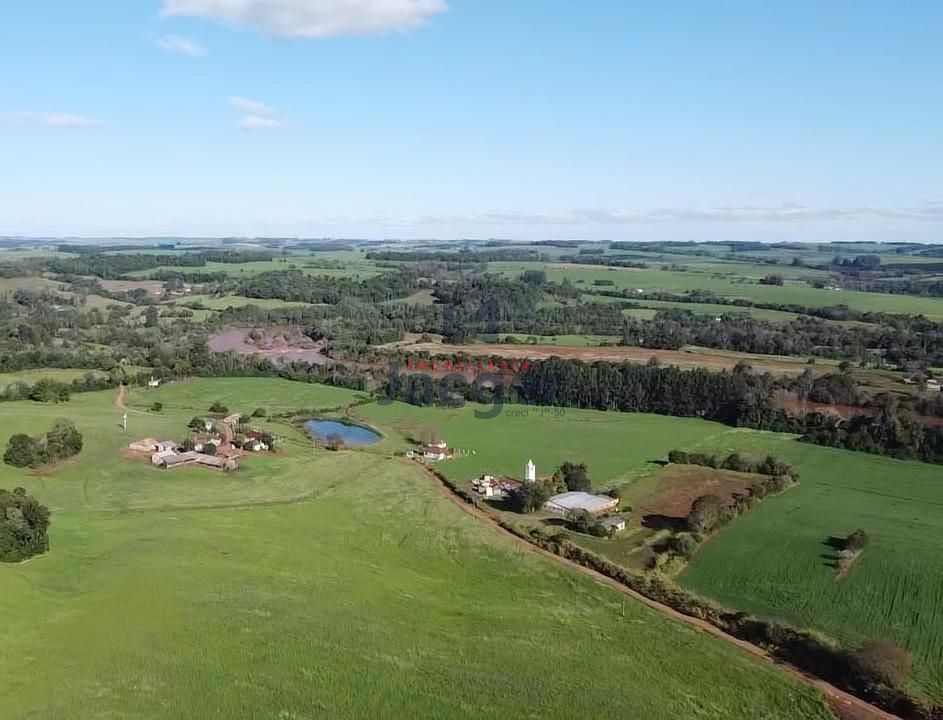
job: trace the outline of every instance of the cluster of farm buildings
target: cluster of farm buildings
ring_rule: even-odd
[[[619,500],[607,495],[597,495],[581,491],[569,491],[551,496],[543,506],[543,510],[564,517],[568,517],[577,512],[584,511],[595,517],[600,518],[599,522],[611,533],[621,532],[626,526],[626,518],[619,516],[605,517],[618,510]],[[493,499],[502,499],[516,491],[522,484],[538,482],[536,465],[531,458],[526,464],[522,480],[504,476],[483,475],[472,483],[472,489],[484,498]],[[453,457],[447,445],[443,440],[427,445],[419,451],[411,451],[411,457],[438,462]]]
[[[247,428],[237,437],[236,430],[240,427],[241,415],[234,414],[217,421],[209,419],[202,420],[202,427],[190,427],[194,432],[184,443],[146,438],[134,441],[127,446],[131,452],[149,455],[152,466],[164,469],[171,469],[192,465],[199,465],[229,472],[239,469],[240,457],[249,452],[263,452],[271,450],[274,440],[270,434],[255,428]]]

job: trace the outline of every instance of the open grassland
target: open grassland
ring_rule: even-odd
[[[374,403],[357,409],[357,415],[381,427],[390,427],[402,436],[420,436],[424,431],[435,430],[452,446],[470,454],[440,464],[440,469],[446,476],[456,479],[471,479],[485,473],[521,477],[528,459],[533,459],[541,476],[550,475],[565,461],[586,462],[593,481],[600,488],[618,484],[656,472],[660,467],[655,461],[663,459],[669,450],[700,442],[708,443],[726,431],[725,426],[701,420],[632,413],[611,413],[568,408],[549,408],[509,405],[496,409],[491,406],[471,405],[459,409],[424,408],[397,403],[387,404]]]
[[[232,412],[250,413],[256,408],[263,408],[270,414],[281,414],[297,409],[315,410],[344,408],[365,398],[364,394],[340,388],[323,385],[313,385],[272,378],[211,378],[168,383],[156,389],[135,391],[131,396],[130,404],[145,410],[154,402],[159,401],[167,408],[191,408],[203,412],[216,401],[222,402]]]
[[[20,382],[31,385],[42,379],[48,379],[66,383],[81,378],[90,373],[97,376],[102,376],[106,374],[100,371],[85,369],[57,369],[24,370],[7,373],[0,373],[0,390],[12,384]]]
[[[0,278],[0,293],[5,292],[13,292],[17,290],[26,290],[36,292],[49,291],[60,292],[67,294],[68,286],[63,283],[39,276],[27,276],[29,277]]]
[[[943,298],[935,298],[860,292],[844,290],[836,291],[814,288],[801,281],[790,281],[783,287],[762,285],[754,280],[741,281],[724,273],[680,272],[649,269],[591,268],[586,266],[539,263],[490,263],[489,268],[493,272],[515,277],[525,270],[543,270],[551,282],[561,282],[565,279],[585,289],[634,290],[684,292],[691,290],[706,290],[722,297],[734,299],[741,298],[762,303],[792,304],[810,307],[825,307],[843,304],[860,311],[919,314],[935,319],[943,319]],[[594,285],[594,281],[610,281],[612,285],[600,286]]]
[[[0,685],[4,719],[130,717],[138,719],[373,717],[497,718],[612,718],[630,714],[648,718],[828,718],[821,696],[774,668],[518,547],[451,505],[414,467],[377,452],[312,453],[295,435],[277,458],[248,458],[243,471],[227,477],[208,470],[158,471],[117,454],[129,435],[170,435],[221,391],[218,383],[192,382],[192,405],[170,408],[160,415],[132,413],[133,433],[121,434],[111,393],[85,394],[60,407],[22,403],[7,407],[13,422],[0,428],[0,442],[14,431],[41,432],[57,416],[72,417],[84,433],[87,446],[78,458],[44,476],[0,466],[0,486],[23,485],[53,509],[52,552],[21,565],[0,567]],[[272,381],[228,381],[246,406],[262,405],[285,389]],[[331,405],[336,398],[321,386],[295,385],[298,405]],[[182,403],[181,385],[167,390]]]
[[[655,311],[673,309],[685,310],[697,314],[704,314],[718,317],[729,313],[742,313],[747,314],[759,320],[768,320],[774,322],[788,322],[800,317],[795,313],[759,308],[745,307],[708,303],[692,303],[650,300],[643,300],[633,301],[629,300],[633,306],[623,308],[623,313],[629,315],[638,317],[638,312],[648,310],[653,316]],[[586,294],[582,296],[582,302],[615,302],[624,303],[628,301],[618,298]]]

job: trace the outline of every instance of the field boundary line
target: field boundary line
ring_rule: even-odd
[[[777,660],[761,647],[735,637],[707,622],[684,614],[635,591],[612,578],[536,545],[502,527],[494,517],[467,502],[458,495],[430,469],[413,461],[403,460],[430,478],[445,497],[468,514],[484,523],[500,534],[535,553],[594,580],[638,601],[658,612],[727,642],[750,656],[761,659],[780,668],[789,675],[819,690],[824,696],[830,709],[842,718],[849,720],[903,720],[898,716],[883,710],[791,664]]]

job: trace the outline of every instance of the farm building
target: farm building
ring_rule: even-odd
[[[175,450],[164,450],[155,452],[151,456],[151,461],[154,466],[162,466],[165,460],[176,456]]]
[[[153,453],[169,451],[173,451],[177,446],[176,441],[165,440],[161,441],[150,438],[144,438],[131,443],[127,446],[131,451]]]
[[[627,522],[625,517],[616,516],[600,519],[600,524],[611,534],[615,534],[626,529]]]
[[[564,515],[580,510],[584,510],[594,515],[599,515],[614,510],[620,502],[616,499],[606,496],[593,495],[585,492],[577,491],[571,491],[551,497],[544,505],[544,509],[557,514]]]
[[[423,457],[428,460],[441,461],[446,460],[448,456],[448,449],[445,441],[436,441],[426,445],[423,450]]]
[[[156,453],[152,458],[152,463],[162,468],[169,469],[195,464],[211,467],[228,471],[238,469],[238,459],[234,457],[216,456],[208,455],[192,451],[180,453]]]

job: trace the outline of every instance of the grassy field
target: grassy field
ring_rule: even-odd
[[[7,373],[0,373],[0,390],[14,383],[21,382],[31,385],[41,379],[48,379],[63,382],[69,382],[83,377],[89,373],[100,376],[106,374],[99,371],[84,369],[43,369],[39,370],[25,370]]]
[[[290,396],[282,383],[260,380],[199,381],[159,391],[169,408],[159,416],[134,411],[129,434],[121,434],[111,393],[84,394],[59,407],[23,403],[6,407],[0,442],[17,430],[38,433],[63,414],[74,419],[86,436],[86,447],[78,458],[51,473],[39,476],[0,465],[0,486],[23,485],[53,508],[52,552],[21,565],[0,567],[0,685],[4,719],[117,717],[141,719],[434,717],[439,718],[612,718],[634,714],[647,718],[828,718],[819,694],[715,639],[673,621],[509,542],[452,505],[414,468],[381,452],[312,453],[296,435],[277,458],[252,457],[232,477],[197,469],[164,472],[118,456],[129,435],[171,435],[210,400],[233,391],[247,408]],[[301,406],[330,406],[338,390],[297,384],[291,397]],[[147,404],[156,393],[131,398],[136,406]]]
[[[598,289],[593,281],[610,281],[614,284],[607,289],[636,289],[681,292],[700,289],[713,292],[719,296],[733,299],[741,298],[764,303],[793,304],[811,307],[825,307],[843,304],[857,310],[878,312],[922,314],[934,319],[943,319],[943,298],[937,298],[817,289],[799,281],[792,281],[781,287],[761,285],[754,280],[741,281],[725,273],[681,272],[644,269],[593,268],[585,266],[566,266],[543,263],[490,263],[490,271],[513,277],[528,269],[545,271],[548,279],[553,282],[561,282],[565,279],[585,289]]]
[[[129,273],[129,276],[146,277],[155,272],[166,271],[177,272],[184,276],[203,273],[222,273],[237,278],[275,271],[300,270],[309,275],[366,279],[380,274],[381,270],[370,261],[359,259],[344,260],[344,267],[321,268],[316,266],[320,260],[333,260],[322,255],[284,257],[271,260],[240,263],[228,263],[208,262],[202,267],[184,267],[168,266]]]
[[[639,300],[632,303],[632,308],[623,308],[623,313],[635,317],[640,317],[639,312],[650,312],[652,317],[657,310],[674,309],[686,310],[696,314],[705,314],[715,316],[720,316],[731,313],[744,313],[760,320],[767,320],[775,322],[788,322],[800,317],[796,313],[758,308],[744,307],[707,303],[691,303],[650,300]],[[587,295],[582,296],[582,302],[627,302],[621,299],[604,296]]]

